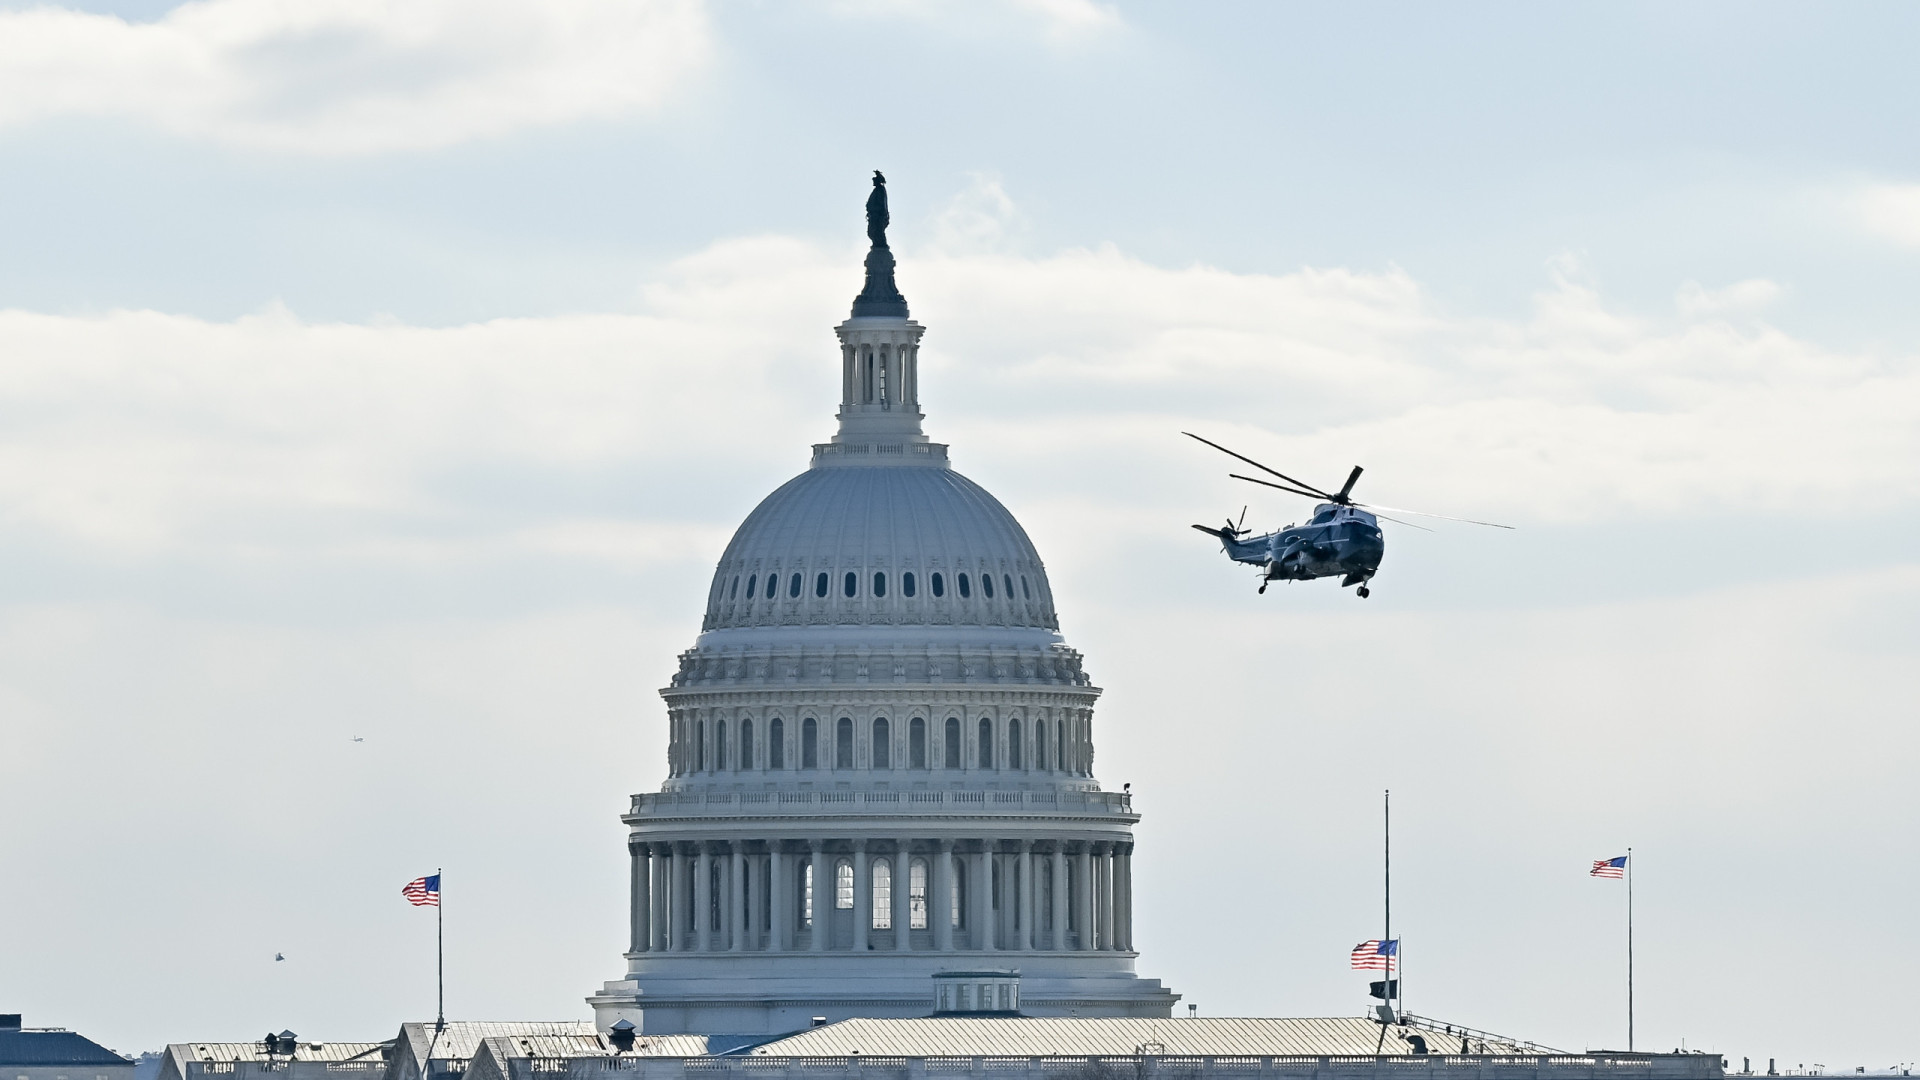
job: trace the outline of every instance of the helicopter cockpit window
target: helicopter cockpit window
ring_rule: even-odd
[[[1335,518],[1336,511],[1330,508],[1319,513],[1313,520],[1313,524],[1317,525],[1330,523]]]

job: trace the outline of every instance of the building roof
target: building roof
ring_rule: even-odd
[[[61,1029],[0,1029],[0,1066],[131,1065],[131,1060],[121,1056],[78,1033]]]
[[[500,1037],[514,1038],[545,1037],[566,1040],[574,1049],[561,1056],[581,1056],[605,1052],[605,1046],[591,1020],[533,1022],[529,1021],[501,1022],[448,1021],[443,1031],[436,1033],[432,1022],[404,1023],[398,1039],[414,1062],[416,1072],[421,1072],[430,1052],[433,1060],[472,1058],[484,1039]]]
[[[192,1042],[168,1044],[166,1054],[183,1062],[262,1062],[270,1060],[260,1040],[251,1042]],[[301,1061],[343,1062],[356,1061],[380,1062],[385,1059],[384,1048],[391,1044],[372,1042],[311,1042],[301,1041],[296,1043],[294,1059]],[[281,1063],[287,1060],[284,1054],[270,1059]]]
[[[1219,1057],[1408,1055],[1416,1052],[1408,1036],[1419,1035],[1433,1053],[1461,1053],[1460,1037],[1416,1027],[1382,1026],[1367,1018],[1048,1018],[938,1017],[909,1019],[851,1019],[814,1028],[758,1046],[752,1054],[789,1057],[841,1057],[845,1056],[936,1057],[1131,1056],[1147,1046],[1152,1054]],[[1474,1033],[1470,1052],[1488,1054],[1533,1052],[1512,1041],[1486,1038]]]

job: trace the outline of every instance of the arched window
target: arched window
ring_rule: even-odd
[[[910,721],[909,744],[909,767],[913,769],[924,769],[928,768],[927,757],[927,735],[925,718],[915,717]]]
[[[971,594],[969,579],[967,574],[963,572],[957,575],[959,594],[961,598],[969,598]]]
[[[929,925],[927,904],[928,898],[928,864],[924,858],[912,858],[909,862],[909,929],[926,929]]]
[[[878,718],[873,723],[871,742],[870,767],[874,769],[891,769],[891,746],[889,721],[885,718]]]
[[[902,574],[902,592],[904,597],[911,598],[916,595],[916,585],[915,574],[909,571]]]
[[[835,749],[835,769],[853,769],[854,746],[852,720],[847,717],[841,717],[836,726]]]
[[[1022,769],[1022,755],[1021,722],[1017,717],[1009,720],[1008,731],[1009,750],[1008,759],[1009,768],[1017,771]]]
[[[817,769],[819,765],[817,721],[809,716],[803,720],[801,747],[801,769]]]
[[[857,573],[852,571],[847,571],[844,578],[843,589],[845,597],[850,598],[856,596],[857,590]]]
[[[854,879],[852,863],[848,858],[838,858],[834,865],[835,889],[835,907],[842,910],[851,910],[854,903]]]
[[[1003,582],[1007,598],[1011,601],[1014,595],[1012,580],[1011,576],[1003,574]]]
[[[828,595],[829,581],[829,576],[825,571],[818,573],[815,585],[816,596],[820,598],[824,598]]]
[[[1062,721],[1056,721],[1056,748],[1055,769],[1064,772],[1068,767],[1068,759],[1066,751],[1066,723]]]
[[[814,921],[814,879],[813,866],[810,860],[803,864],[802,873],[801,920],[802,928],[812,928]]]
[[[1046,720],[1042,718],[1035,721],[1035,765],[1038,770],[1045,772],[1048,768],[1048,749]]]
[[[994,744],[992,723],[990,718],[984,717],[979,722],[977,769],[993,769],[993,754]]]
[[[754,753],[753,724],[750,718],[741,722],[738,738],[738,768],[743,771],[753,769]]]
[[[732,579],[729,588],[728,597],[730,601],[737,596],[740,580],[737,574]]]
[[[883,572],[875,572],[873,576],[873,595],[877,598],[884,598],[886,594],[887,584],[886,574]]]
[[[802,586],[802,575],[798,572],[794,572],[790,580],[788,593],[790,598],[797,598],[800,594]]]
[[[768,751],[767,758],[769,768],[776,770],[785,769],[784,736],[784,724],[782,719],[776,717],[770,722],[768,730]]]
[[[706,771],[706,725],[704,721],[696,724],[695,771]]]
[[[1023,599],[1030,600],[1032,599],[1027,576],[1023,574],[1020,579],[1021,585],[1021,591]]]
[[[943,768],[955,770],[962,768],[961,739],[960,721],[956,717],[949,717],[945,725],[945,731]]]
[[[749,575],[747,589],[747,598],[750,600],[756,596],[758,583],[759,579],[757,574]]]
[[[932,595],[936,598],[943,597],[945,591],[943,574],[936,572],[931,575],[931,581]]]
[[[723,720],[716,721],[713,748],[714,767],[715,771],[725,771],[727,764],[727,723]]]
[[[994,583],[990,573],[980,575],[981,586],[984,597],[990,599],[994,597]]]
[[[876,858],[871,865],[871,929],[882,930],[892,928],[892,876],[890,860]]]
[[[766,577],[765,599],[774,599],[777,593],[778,577],[776,573],[771,573]]]

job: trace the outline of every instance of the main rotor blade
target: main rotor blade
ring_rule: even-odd
[[[1247,457],[1190,432],[1182,432],[1190,437],[1258,468],[1281,479],[1304,489],[1313,497],[1328,499],[1333,497],[1309,484],[1288,476]]]
[[[1383,514],[1375,513],[1373,516],[1394,522],[1401,525],[1423,531],[1433,532],[1433,529]],[[1371,514],[1372,509],[1368,508]],[[1361,504],[1351,504],[1357,506]]]
[[[1362,467],[1355,466],[1339,492],[1335,501],[1349,501],[1349,497],[1352,490],[1363,471]]]
[[[1513,526],[1469,519],[1389,507],[1381,507],[1370,504],[1356,502],[1351,505],[1373,512],[1380,510],[1389,510],[1394,513],[1428,517],[1464,523],[1469,523],[1483,526],[1514,530]]]
[[[1290,487],[1261,479],[1235,474],[1229,474],[1230,478],[1239,479],[1320,500],[1329,499],[1330,497],[1321,492]]]

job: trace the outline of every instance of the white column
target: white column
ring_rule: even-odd
[[[651,945],[650,918],[651,896],[650,880],[651,866],[647,843],[635,841],[629,844],[631,861],[630,880],[630,952],[643,953],[649,951]]]
[[[789,930],[792,917],[792,887],[789,882],[788,868],[789,860],[776,839],[769,844],[768,884],[770,915],[768,931],[768,951],[782,952],[790,948],[791,937]]]
[[[995,913],[993,905],[993,893],[991,841],[982,841],[982,850],[972,855],[975,899],[972,906],[975,916],[973,930],[973,943],[976,950],[986,952],[995,951]]]
[[[711,914],[712,865],[712,853],[705,842],[700,844],[694,869],[693,908],[696,948],[700,953],[712,951]]]
[[[672,910],[670,905],[672,880],[671,866],[672,855],[670,846],[661,844],[650,845],[654,857],[651,861],[654,888],[651,895],[653,950],[658,951],[668,951],[671,947]]]
[[[910,928],[911,918],[911,864],[910,841],[902,839],[896,842],[896,853],[892,866],[892,915],[894,923],[895,951],[903,953],[911,950]]]
[[[952,897],[953,879],[952,852],[953,846],[950,840],[936,840],[935,850],[929,859],[932,871],[930,917],[936,951],[950,953],[953,949],[952,921],[953,917]]]
[[[1050,947],[1056,951],[1066,951],[1068,944],[1067,936],[1069,919],[1068,898],[1068,878],[1065,845],[1061,842],[1056,842],[1049,861],[1052,884],[1051,907],[1053,928]]]
[[[831,916],[834,909],[834,887],[823,841],[815,840],[810,842],[813,883],[812,910],[812,922],[810,950],[816,952],[825,951],[830,937]]]
[[[1090,845],[1082,844],[1075,857],[1075,915],[1079,930],[1078,950],[1083,951],[1092,950],[1094,941],[1093,868],[1093,859]]]
[[[692,885],[693,879],[692,856],[676,843],[672,861],[672,872],[673,878],[671,904],[672,916],[669,928],[670,948],[674,951],[686,951],[689,947],[687,936],[692,927]]]
[[[1028,951],[1036,939],[1035,929],[1035,895],[1034,868],[1035,862],[1031,849],[1031,841],[1023,840],[1019,842],[1016,863],[1019,890],[1018,923],[1014,940],[1014,948],[1019,951]]]
[[[1114,873],[1114,844],[1108,843],[1098,858],[1099,874],[1101,881],[1100,900],[1101,936],[1100,945],[1103,950],[1117,950],[1116,919],[1116,905]]]
[[[735,952],[744,951],[747,936],[749,897],[748,892],[747,859],[741,842],[736,841],[731,844],[732,850],[729,885],[730,899],[729,908],[731,924],[729,950]]]
[[[853,863],[853,950],[860,954],[868,951],[872,911],[871,878],[865,840],[858,840],[854,842]]]
[[[1116,863],[1116,879],[1118,883],[1119,913],[1117,917],[1119,947],[1124,951],[1134,951],[1132,936],[1133,920],[1132,896],[1131,859],[1132,843],[1120,845]]]

